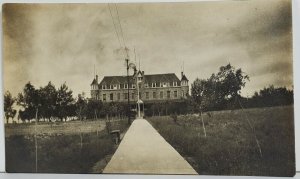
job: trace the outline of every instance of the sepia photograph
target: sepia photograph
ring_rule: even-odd
[[[295,175],[295,144],[294,109],[292,7],[292,0],[247,0],[241,1],[163,2],[149,3],[7,3],[2,5],[2,41],[5,148],[5,165],[7,173],[40,173],[178,175],[267,176],[290,177]]]

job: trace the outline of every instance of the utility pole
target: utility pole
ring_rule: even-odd
[[[130,125],[131,124],[130,115],[130,101],[129,96],[130,98],[129,93],[129,85],[130,87],[129,83],[130,79],[129,81],[129,59],[127,58],[124,60],[126,61],[127,69],[127,81],[128,87],[127,85],[128,92],[127,96],[128,102],[128,107],[127,112],[128,110],[127,114],[128,118],[128,124]]]
[[[37,127],[38,113],[38,107],[36,107],[35,123],[35,136],[34,134],[35,138],[35,170],[37,174],[38,168],[38,148],[37,144],[38,146],[37,139]]]

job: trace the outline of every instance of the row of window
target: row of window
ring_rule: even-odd
[[[153,87],[151,88],[162,87],[176,87],[180,85],[176,82],[171,83],[167,82],[159,83],[158,81],[157,83],[153,83],[149,84],[150,83],[145,83],[144,86],[146,88]],[[103,90],[108,89],[128,89],[128,84],[116,84],[112,85],[102,85],[102,87],[101,87]],[[135,89],[136,87],[136,85],[134,84],[130,84],[130,89]],[[93,85],[92,88],[93,90]]]
[[[150,94],[153,100],[154,99],[165,99],[163,91],[160,91],[158,95],[157,92],[151,92],[153,93],[147,92],[145,92],[145,99],[150,99]],[[114,97],[114,94],[112,93],[108,94],[103,94],[102,96],[102,100],[106,102],[108,97],[110,101],[118,100],[117,101],[121,100],[121,93],[117,93]],[[171,91],[167,91],[166,99],[170,99],[171,97],[172,94],[173,96],[174,98],[178,98],[178,93],[177,91],[173,91],[173,95],[172,93],[171,95]],[[123,93],[123,95],[122,99],[126,100],[128,99],[128,93]],[[132,100],[134,100],[136,96],[135,96],[136,94],[135,93],[131,93],[131,95],[129,97],[131,97]],[[182,97],[184,97],[184,91],[182,91]],[[139,93],[140,98],[142,98],[141,93]]]

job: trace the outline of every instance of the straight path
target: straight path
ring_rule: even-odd
[[[181,155],[169,144],[165,140],[152,126],[149,122],[144,119],[135,119],[132,124],[126,133],[124,137],[117,150],[108,164],[104,169],[103,173],[115,173],[158,174],[191,174],[195,175],[197,173]]]

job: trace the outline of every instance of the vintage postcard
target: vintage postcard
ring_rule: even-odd
[[[5,127],[6,171],[12,173],[82,173],[216,175],[269,176],[295,176],[295,156],[292,39],[292,4],[290,0],[247,0],[245,1],[225,1],[149,3],[41,4],[35,3],[27,4],[7,3],[2,6],[3,34],[4,115]]]

